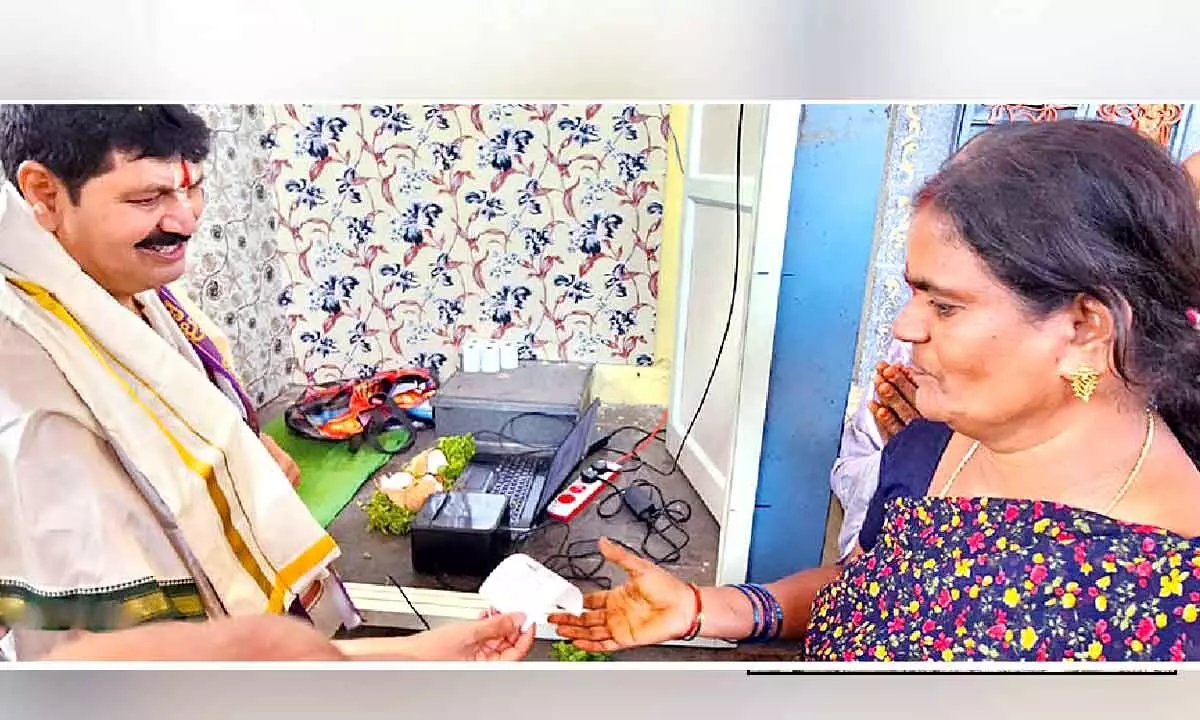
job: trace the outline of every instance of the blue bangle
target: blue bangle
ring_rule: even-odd
[[[734,586],[743,592],[750,600],[755,611],[755,622],[753,630],[742,642],[751,643],[759,643],[764,642],[772,631],[772,625],[773,615],[770,611],[770,605],[766,594],[760,591],[759,587],[754,584],[738,584]]]
[[[759,585],[755,586],[768,601],[772,618],[772,630],[766,640],[773,640],[778,638],[782,632],[783,618],[782,607],[772,593],[765,586]]]
[[[763,631],[767,620],[766,613],[766,609],[763,605],[759,596],[748,585],[742,584],[735,586],[744,593],[749,600],[752,606],[754,613],[753,617],[754,621],[754,625],[748,639],[752,639],[758,637]]]
[[[762,601],[764,617],[764,625],[761,632],[755,639],[760,642],[768,642],[776,639],[782,634],[783,624],[783,613],[782,606],[770,591],[760,584],[753,583],[748,585]]]
[[[784,623],[783,610],[782,606],[774,595],[764,588],[762,589],[770,596],[775,616],[775,628],[771,640],[778,639],[782,634]]]
[[[760,613],[759,604],[755,595],[744,585],[740,584],[736,584],[731,586],[737,589],[747,598],[751,605],[753,613],[753,628],[747,639],[754,638],[761,632],[762,626],[762,614]]]
[[[755,639],[756,642],[766,642],[770,640],[775,630],[775,615],[772,611],[772,599],[762,586],[752,582],[749,587],[759,598],[763,608],[764,621],[762,629]]]

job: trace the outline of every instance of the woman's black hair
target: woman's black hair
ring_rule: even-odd
[[[971,248],[995,277],[1023,300],[1034,317],[1065,308],[1081,295],[1094,297],[1110,310],[1117,322],[1113,369],[1129,386],[1144,392],[1196,464],[1200,464],[1200,332],[1190,324],[1188,309],[1200,307],[1200,209],[1195,186],[1165,148],[1125,126],[1107,122],[1074,119],[1044,123],[1010,122],[985,130],[926,183],[915,205],[931,204],[951,221],[962,241]]]

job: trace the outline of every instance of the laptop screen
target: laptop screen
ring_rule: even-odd
[[[564,487],[572,470],[584,458],[595,422],[600,403],[598,399],[593,401],[558,448],[547,471],[546,480],[537,508],[539,514]]]

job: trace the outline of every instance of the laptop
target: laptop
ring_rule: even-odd
[[[458,491],[502,495],[509,499],[509,528],[516,534],[527,532],[534,528],[556,496],[568,485],[572,473],[585,457],[600,404],[597,398],[585,411],[552,455],[519,451],[514,454],[473,458],[456,482],[454,489]]]

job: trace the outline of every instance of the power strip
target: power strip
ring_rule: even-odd
[[[564,523],[569,522],[586,508],[587,504],[607,486],[610,487],[620,471],[620,467],[603,461],[599,461],[584,470],[579,479],[569,485],[547,508],[547,515]]]

